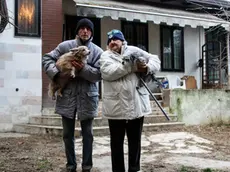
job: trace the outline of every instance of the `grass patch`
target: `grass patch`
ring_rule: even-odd
[[[38,161],[37,166],[37,170],[41,171],[42,172],[46,172],[51,169],[52,169],[52,165],[51,162],[50,162],[46,159],[41,159],[39,160]]]
[[[202,172],[221,172],[223,171],[216,170],[209,168],[204,169],[200,170],[195,169],[190,167],[182,166],[179,170],[179,172],[199,172],[197,171]]]
[[[179,172],[189,172],[187,167],[183,166],[181,167]]]
[[[5,164],[4,161],[0,161],[0,167],[3,168],[4,168]]]

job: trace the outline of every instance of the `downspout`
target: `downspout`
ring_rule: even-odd
[[[229,40],[230,42],[229,37],[230,35],[228,30],[227,37],[226,35],[227,39],[226,37],[227,45],[227,58],[228,56],[227,60],[228,68],[227,66],[228,70],[228,83],[227,88],[230,89],[230,57],[229,50],[230,46],[229,48]]]
[[[199,27],[199,57],[200,55],[199,61],[200,59],[203,60],[202,57],[202,47],[204,43],[204,41],[203,37],[204,31],[202,31],[202,27]],[[199,71],[200,79],[200,83],[199,86],[200,84],[199,88],[202,89],[203,75],[202,76],[203,68],[204,67],[202,67],[197,68],[201,71]]]

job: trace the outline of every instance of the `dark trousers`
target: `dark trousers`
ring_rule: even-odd
[[[115,172],[125,172],[124,153],[124,148],[123,150],[124,145],[124,141],[125,133],[127,134],[128,144],[128,171],[131,172],[136,172],[140,170],[140,163],[141,143],[141,136],[143,125],[144,116],[140,118],[132,120],[108,120],[109,124],[110,134],[111,158],[112,156],[112,171]]]
[[[63,131],[63,139],[65,147],[65,152],[67,160],[66,168],[69,169],[75,170],[77,168],[75,150],[75,139],[74,135],[75,127],[75,117],[74,119],[70,119],[65,117],[62,117]],[[85,120],[81,121],[81,126],[83,141],[82,139],[83,144],[82,157],[82,169],[91,169],[93,164],[92,161],[92,154],[93,134],[92,127],[93,123],[93,119],[88,119],[90,120]]]

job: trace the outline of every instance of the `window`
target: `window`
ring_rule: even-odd
[[[148,28],[146,23],[132,22],[123,21],[122,24],[122,31],[125,37],[125,38],[129,45],[133,45],[138,47],[146,51],[148,51]]]
[[[40,5],[40,0],[15,0],[15,36],[23,36],[40,37],[40,17],[41,13],[40,9],[41,3]]]
[[[161,65],[162,71],[184,71],[184,48],[183,33],[183,29],[179,27],[161,26],[161,61],[162,61]]]
[[[228,32],[222,27],[218,25],[218,26],[214,27],[210,27],[210,28],[205,30],[205,43],[206,43],[203,47],[203,83],[205,87],[212,88],[218,88],[214,85],[221,84],[227,84],[228,78],[228,54],[227,49],[228,45],[227,44],[227,40]],[[207,85],[204,84],[209,84]]]

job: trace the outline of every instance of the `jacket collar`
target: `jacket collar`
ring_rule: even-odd
[[[121,49],[121,55],[123,55],[127,47],[127,43],[128,42],[124,41],[122,46]]]

